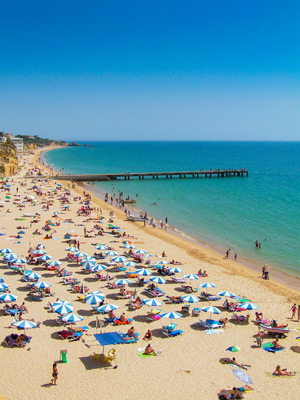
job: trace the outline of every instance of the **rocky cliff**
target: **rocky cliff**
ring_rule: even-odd
[[[18,163],[17,152],[16,148],[10,139],[7,139],[6,142],[1,144],[0,147],[0,175],[8,176],[12,175],[16,173],[18,169]]]

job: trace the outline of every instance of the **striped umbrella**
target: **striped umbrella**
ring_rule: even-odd
[[[0,283],[3,283],[4,281],[4,280],[1,276],[0,278]]]
[[[88,304],[92,305],[96,305],[98,304],[104,299],[105,295],[101,292],[97,291],[99,292],[92,292],[88,294],[85,298],[85,302]]]
[[[6,254],[14,252],[10,249],[8,248],[4,248],[0,250],[0,253],[5,253]]]
[[[18,255],[14,253],[9,253],[3,257],[3,260],[6,261],[10,262],[12,260],[18,258]]]
[[[123,246],[123,248],[130,249],[134,249],[135,247],[135,246],[131,244],[127,244]]]
[[[57,301],[59,302],[55,302],[52,306],[53,311],[54,311],[59,314],[63,315],[64,314],[68,314],[72,312],[73,311],[73,307],[72,304],[66,301]]]
[[[239,305],[239,308],[246,310],[255,310],[259,308],[258,306],[253,303],[249,302],[248,302],[246,303],[245,303],[241,305]]]
[[[48,283],[44,281],[41,281],[34,283],[32,286],[38,289],[45,289],[51,287],[51,284]]]
[[[172,273],[177,273],[182,272],[182,269],[178,267],[171,267],[173,268],[168,268],[168,272],[169,271]]]
[[[233,292],[226,291],[222,291],[224,292],[219,292],[218,294],[219,296],[228,297],[235,297],[235,294],[231,293]]]
[[[52,266],[58,266],[62,264],[62,262],[54,260],[54,261],[51,262],[47,265]]]
[[[148,270],[144,268],[136,271],[138,275],[143,276],[147,276],[152,275],[152,271]]]
[[[99,264],[94,266],[93,266],[90,268],[92,272],[97,272],[102,271],[107,269],[107,267],[103,265]]]
[[[127,259],[126,257],[122,256],[116,256],[118,257],[114,257],[113,256],[112,261],[119,263],[122,263],[126,261]]]
[[[75,323],[83,320],[83,319],[80,315],[72,313],[66,315],[61,318],[63,322],[70,323]]]
[[[37,324],[35,322],[27,320],[20,320],[13,323],[11,324],[14,326],[20,329],[24,329],[25,332],[25,329],[36,328]]]
[[[30,280],[36,280],[41,278],[42,277],[38,274],[32,271],[26,271],[24,275]]]
[[[0,283],[0,289],[1,291],[5,291],[8,290],[9,285],[2,283]]]
[[[78,249],[72,246],[71,247],[67,247],[65,250],[69,252],[78,252]]]
[[[47,254],[45,253],[47,252],[42,249],[37,249],[39,250],[35,250],[33,253],[36,255],[42,255]]]
[[[137,267],[137,264],[134,262],[128,261],[130,262],[127,262],[123,263],[124,267]]]
[[[240,348],[236,346],[232,346],[228,348],[225,350],[232,352],[236,352],[240,351]]]
[[[108,251],[107,252],[106,250],[105,255],[110,256],[117,256],[118,253],[114,251],[110,250]]]
[[[150,300],[146,300],[145,299],[144,304],[148,306],[153,307],[161,306],[162,304],[162,302],[156,299],[148,299]]]
[[[7,303],[11,302],[16,301],[17,297],[16,295],[9,293],[5,293],[1,295],[0,296],[0,302],[4,302]]]
[[[17,265],[25,264],[26,262],[26,260],[20,258],[16,258],[10,261],[10,262]]]
[[[142,249],[139,249],[137,250],[133,253],[140,255],[146,254],[148,252]]]
[[[111,304],[105,304],[105,305],[98,307],[98,311],[101,313],[105,313],[115,310],[119,308],[119,306]]]
[[[43,261],[47,261],[53,258],[51,255],[46,254],[40,257],[38,257],[38,260]]]
[[[151,280],[151,281],[157,284],[162,284],[166,283],[166,280],[162,278],[159,276],[155,276],[149,279]]]
[[[90,256],[84,256],[86,257],[82,258],[82,261],[95,261],[96,263],[96,259],[94,257]]]
[[[171,319],[171,324],[173,319],[178,319],[183,317],[182,314],[175,312],[170,312],[161,314],[160,315],[161,318],[166,318]]]
[[[159,265],[164,265],[169,264],[169,262],[164,260],[160,260],[160,261],[156,263]]]
[[[78,251],[80,252],[76,252],[73,254],[79,258],[82,258],[88,256],[88,254],[84,252],[82,252]]]
[[[190,280],[197,280],[199,279],[197,275],[195,274],[187,274],[189,275],[184,275],[183,277]]]
[[[87,270],[91,269],[91,268],[96,266],[96,261],[92,261],[86,260],[88,261],[82,261],[81,264],[82,267]]]
[[[114,283],[117,285],[127,285],[131,283],[132,282],[128,279],[117,279],[119,280],[115,280]]]
[[[205,282],[207,283],[202,283],[197,286],[204,288],[208,289],[206,288],[211,288],[215,287],[215,285],[211,283]]]
[[[107,250],[108,248],[108,247],[102,244],[100,244],[95,247],[97,250]]]
[[[209,307],[204,307],[203,306],[202,311],[207,312],[211,313],[210,314],[210,318],[211,318],[211,314],[220,314],[221,312],[218,308],[211,306],[207,306]]]
[[[42,244],[38,244],[37,247],[39,249],[45,249],[45,246]]]
[[[186,296],[182,296],[181,299],[186,302],[193,303],[199,302],[200,300],[197,296],[191,295],[184,295]]]

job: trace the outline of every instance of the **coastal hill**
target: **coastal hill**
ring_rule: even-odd
[[[9,137],[7,137],[5,142],[1,142],[0,145],[0,174],[5,176],[9,176],[14,174],[17,172],[18,168],[18,162],[17,151],[16,147]]]

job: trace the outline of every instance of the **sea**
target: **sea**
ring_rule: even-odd
[[[218,142],[182,141],[106,142],[83,142],[91,147],[68,147],[51,150],[44,155],[44,160],[53,168],[64,173],[88,174],[107,173],[185,171],[246,168],[249,172],[249,177],[214,178],[158,179],[131,180],[95,183],[94,189],[100,193],[123,192],[125,197],[129,196],[137,200],[136,207],[159,220],[168,219],[168,224],[180,235],[200,241],[203,245],[214,248],[222,252],[231,249],[231,256],[237,252],[237,258],[255,262],[262,265],[266,264],[294,276],[300,277],[300,142]],[[260,248],[255,246],[256,240],[261,244]]]

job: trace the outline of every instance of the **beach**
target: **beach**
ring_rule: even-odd
[[[9,286],[12,293],[18,295],[17,304],[25,301],[28,311],[25,318],[33,318],[41,323],[40,327],[25,332],[33,338],[25,349],[1,346],[1,358],[6,367],[1,369],[1,395],[7,399],[36,399],[41,397],[74,399],[107,396],[113,399],[150,399],[154,394],[161,399],[216,398],[221,390],[243,385],[231,372],[232,368],[219,362],[221,358],[236,356],[238,362],[252,365],[247,371],[253,382],[253,391],[244,395],[248,399],[293,399],[298,397],[300,372],[299,363],[300,346],[297,347],[300,322],[288,318],[292,315],[289,310],[294,303],[300,304],[300,294],[296,287],[291,288],[273,280],[263,281],[260,273],[249,269],[233,260],[226,260],[218,253],[159,228],[144,227],[143,223],[126,221],[125,212],[111,206],[91,193],[92,218],[105,217],[100,223],[106,233],[102,236],[84,237],[83,216],[78,216],[77,211],[81,206],[80,201],[73,198],[89,193],[87,189],[78,185],[70,189],[70,201],[67,210],[58,199],[63,189],[50,196],[53,203],[48,209],[42,207],[49,202],[48,190],[56,187],[55,179],[44,181],[26,179],[26,185],[20,185],[27,170],[38,164],[39,153],[22,156],[26,164],[15,177],[7,179],[11,185],[10,198],[1,209],[1,248],[10,248],[22,258],[27,257],[30,244],[34,249],[41,242],[54,260],[63,260],[62,265],[92,291],[103,291],[108,302],[120,306],[115,312],[118,316],[124,312],[140,336],[138,343],[117,345],[117,368],[109,367],[93,359],[93,353],[102,353],[102,349],[93,336],[95,333],[120,331],[125,333],[131,325],[121,326],[104,325],[96,328],[96,316],[102,321],[107,315],[97,314],[88,304],[78,300],[78,294],[70,292],[69,285],[62,284],[62,278],[40,266],[26,267],[40,274],[43,281],[49,282],[55,295],[40,302],[27,301],[28,288],[25,282],[21,282],[22,275],[7,269],[6,263],[1,262],[0,275]],[[145,317],[150,309],[145,305],[138,310],[130,311],[126,305],[129,301],[117,299],[117,289],[110,289],[105,286],[107,282],[96,279],[94,274],[82,274],[80,266],[66,261],[68,243],[63,238],[68,231],[75,231],[79,238],[80,250],[92,256],[96,250],[93,244],[99,243],[112,247],[120,256],[125,251],[121,241],[128,240],[137,249],[144,249],[153,255],[152,262],[179,260],[183,272],[176,275],[195,274],[200,268],[207,271],[208,277],[192,281],[191,285],[195,288],[202,282],[211,282],[216,286],[208,290],[214,294],[225,290],[246,298],[259,307],[258,311],[266,317],[288,325],[290,331],[287,337],[279,341],[286,349],[273,354],[256,347],[257,326],[253,323],[256,311],[247,311],[239,314],[250,315],[249,324],[231,322],[232,314],[221,307],[225,298],[215,301],[202,301],[190,305],[191,311],[193,307],[217,306],[222,310],[221,314],[212,317],[231,319],[219,334],[209,334],[197,325],[199,318],[204,320],[210,316],[203,311],[198,315],[183,313],[183,317],[176,320],[177,326],[184,333],[176,337],[164,337],[161,332],[162,325],[166,325],[169,321],[161,319],[150,322]],[[89,328],[79,341],[71,342],[59,338],[57,332],[64,329],[56,323],[57,315],[45,307],[48,301],[54,302],[57,298],[71,302],[76,313],[83,317],[82,325]],[[139,350],[148,344],[141,339],[149,328],[153,334],[151,344],[155,350],[161,352],[155,357],[144,358],[139,356]],[[54,227],[53,239],[42,240],[46,233],[41,230],[47,220],[54,220],[54,211],[60,212],[60,225]],[[13,201],[18,195],[21,200],[35,193],[29,187],[36,184],[44,194],[35,202],[26,201],[22,210]],[[167,283],[159,286],[168,296],[183,296],[180,286],[167,277]],[[67,350],[67,363],[58,363],[58,386],[51,385],[52,363],[60,360],[60,350]],[[4,314],[0,319],[2,338],[16,331],[11,325],[13,318]],[[121,227],[130,238],[115,238],[109,233],[108,222],[112,211],[114,215],[112,225]],[[277,364],[297,373],[295,377],[276,377],[272,374]],[[182,304],[168,304],[162,300],[161,312],[181,312]],[[130,283],[128,290],[134,289],[142,299],[147,299],[143,288]],[[125,273],[109,267],[113,280],[125,278]],[[35,214],[40,213],[40,222],[31,224],[32,217],[21,218],[24,213]],[[17,226],[26,227],[20,239],[10,237],[18,232]],[[96,220],[84,223],[87,231],[92,231]],[[241,350],[234,354],[225,350],[231,346],[238,346]],[[39,236],[31,234],[36,227],[43,233]],[[266,335],[264,343],[275,340]],[[2,191],[0,197],[3,202],[7,193]],[[70,182],[59,182],[67,188]],[[166,258],[161,257],[162,252],[166,252]],[[65,222],[71,218],[73,223]]]

